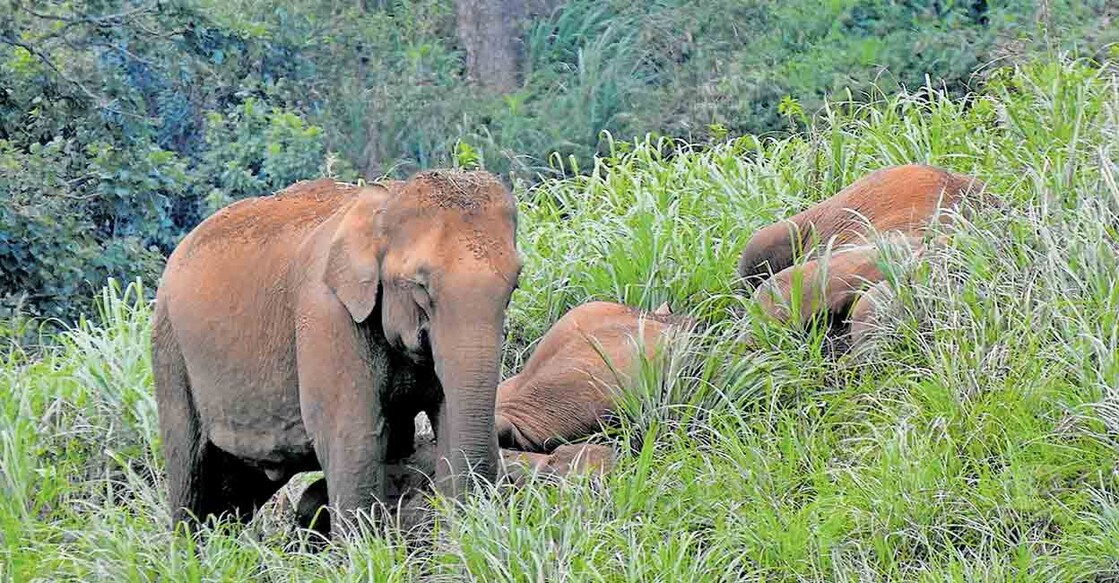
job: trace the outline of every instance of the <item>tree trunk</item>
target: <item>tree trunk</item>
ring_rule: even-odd
[[[526,18],[526,0],[455,0],[457,34],[466,54],[466,67],[468,78],[471,82],[494,91],[504,93],[514,90],[519,84],[520,63],[523,52],[523,29]]]

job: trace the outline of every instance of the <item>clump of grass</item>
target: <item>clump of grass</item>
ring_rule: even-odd
[[[299,533],[270,529],[262,518],[246,526],[215,523],[196,542],[167,530],[146,345],[148,310],[137,287],[106,290],[97,323],[85,322],[34,353],[11,347],[0,364],[0,565],[12,579],[519,580],[1102,580],[1119,575],[1119,373],[1119,194],[1114,137],[1119,124],[1115,70],[1076,61],[1059,61],[996,73],[981,93],[959,101],[930,88],[883,98],[867,107],[835,102],[819,128],[784,139],[742,138],[705,148],[654,139],[619,142],[584,175],[554,179],[519,194],[525,272],[509,312],[508,366],[515,368],[544,330],[570,307],[591,299],[616,300],[650,310],[664,301],[700,320],[697,328],[642,366],[623,402],[621,427],[600,437],[621,451],[618,468],[608,474],[512,489],[501,485],[459,504],[440,499],[428,541],[420,545],[375,529],[310,553]],[[819,200],[874,168],[922,161],[978,175],[1007,205],[960,220],[949,245],[916,264],[899,266],[897,298],[867,352],[832,360],[819,327],[797,330],[766,323],[730,283],[736,255],[753,229]]]

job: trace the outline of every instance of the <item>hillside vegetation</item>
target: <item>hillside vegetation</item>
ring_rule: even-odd
[[[666,140],[616,142],[582,174],[518,188],[525,272],[509,312],[508,365],[515,368],[544,329],[569,307],[594,297],[650,308],[665,300],[704,321],[697,333],[644,367],[627,400],[625,425],[599,439],[622,450],[619,466],[604,478],[496,489],[457,506],[442,500],[430,534],[411,542],[396,531],[369,532],[311,553],[302,535],[264,515],[246,527],[215,523],[195,542],[168,531],[147,344],[149,310],[139,287],[110,286],[97,300],[100,312],[42,347],[9,346],[0,365],[0,570],[10,580],[288,580],[685,581],[689,580],[1104,581],[1119,577],[1119,160],[1119,88],[1115,67],[1063,60],[998,71],[979,94],[960,99],[931,88],[878,99],[869,105],[834,103],[811,132],[778,139],[743,137],[702,148]],[[894,275],[905,284],[891,321],[869,353],[833,360],[825,356],[821,331],[796,332],[761,323],[729,284],[736,253],[753,229],[829,195],[871,169],[904,162],[926,162],[977,175],[1008,204],[964,223],[949,247],[920,265],[900,265]],[[755,346],[747,351],[737,340],[749,330]]]
[[[452,0],[224,0],[27,2],[14,0],[0,4],[0,314],[16,312],[73,321],[107,277],[153,281],[178,238],[217,208],[239,198],[264,194],[324,173],[347,179],[406,175],[420,168],[475,161],[505,176],[534,181],[539,173],[554,176],[573,159],[584,169],[610,148],[604,132],[623,140],[649,133],[694,141],[720,140],[749,133],[780,135],[812,122],[828,93],[864,100],[875,84],[886,93],[931,82],[957,95],[979,82],[975,70],[1063,50],[1103,59],[1109,42],[1119,41],[1115,3],[1105,0],[987,1],[805,0],[564,0],[527,26],[522,84],[509,94],[495,95],[467,85]]]

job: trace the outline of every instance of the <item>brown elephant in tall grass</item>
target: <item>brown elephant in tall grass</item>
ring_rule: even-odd
[[[419,173],[404,182],[360,188],[327,180],[299,183],[275,195],[236,202],[204,221],[181,242],[169,259],[157,294],[152,341],[155,387],[173,520],[177,523],[230,512],[247,518],[295,472],[323,469],[332,507],[342,512],[367,509],[385,494],[385,463],[412,454],[415,416],[423,410],[433,422],[437,440],[436,482],[445,494],[462,495],[468,468],[492,480],[499,462],[493,416],[506,307],[522,266],[515,247],[516,205],[509,191],[488,173],[438,170]]]
[[[907,165],[880,169],[861,178],[831,197],[788,219],[762,228],[751,237],[738,260],[738,277],[746,284],[755,288],[754,296],[764,314],[777,321],[803,323],[817,315],[825,315],[833,336],[845,336],[851,325],[849,315],[860,293],[884,280],[882,250],[886,245],[902,248],[901,255],[916,259],[924,253],[930,228],[937,222],[945,222],[970,204],[993,205],[999,203],[976,178],[925,165]],[[869,304],[865,304],[859,317],[870,317]],[[866,327],[860,321],[859,340],[865,336]],[[946,238],[942,235],[935,238],[935,244],[943,245]]]
[[[984,185],[973,177],[926,165],[904,165],[879,169],[857,180],[833,196],[789,218],[764,227],[753,234],[740,255],[737,270],[738,278],[755,288],[771,276],[791,266],[800,258],[806,259],[818,256],[829,246],[838,249],[851,245],[865,244],[878,233],[899,232],[906,235],[919,236],[934,222],[949,220],[951,213],[942,212],[974,200],[990,203],[991,198],[983,195]]]

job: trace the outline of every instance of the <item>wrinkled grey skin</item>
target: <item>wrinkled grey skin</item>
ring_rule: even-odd
[[[220,211],[189,234],[170,257],[157,295],[152,342],[155,387],[174,523],[230,512],[247,518],[295,472],[323,469],[332,508],[344,514],[368,508],[385,494],[385,463],[412,453],[415,415],[423,410],[433,422],[437,438],[436,482],[444,494],[462,495],[468,466],[490,480],[498,467],[493,414],[505,309],[521,269],[514,242],[516,211],[511,194],[488,173],[430,171],[397,184],[359,189],[326,181],[300,183],[275,196],[242,201]]]

